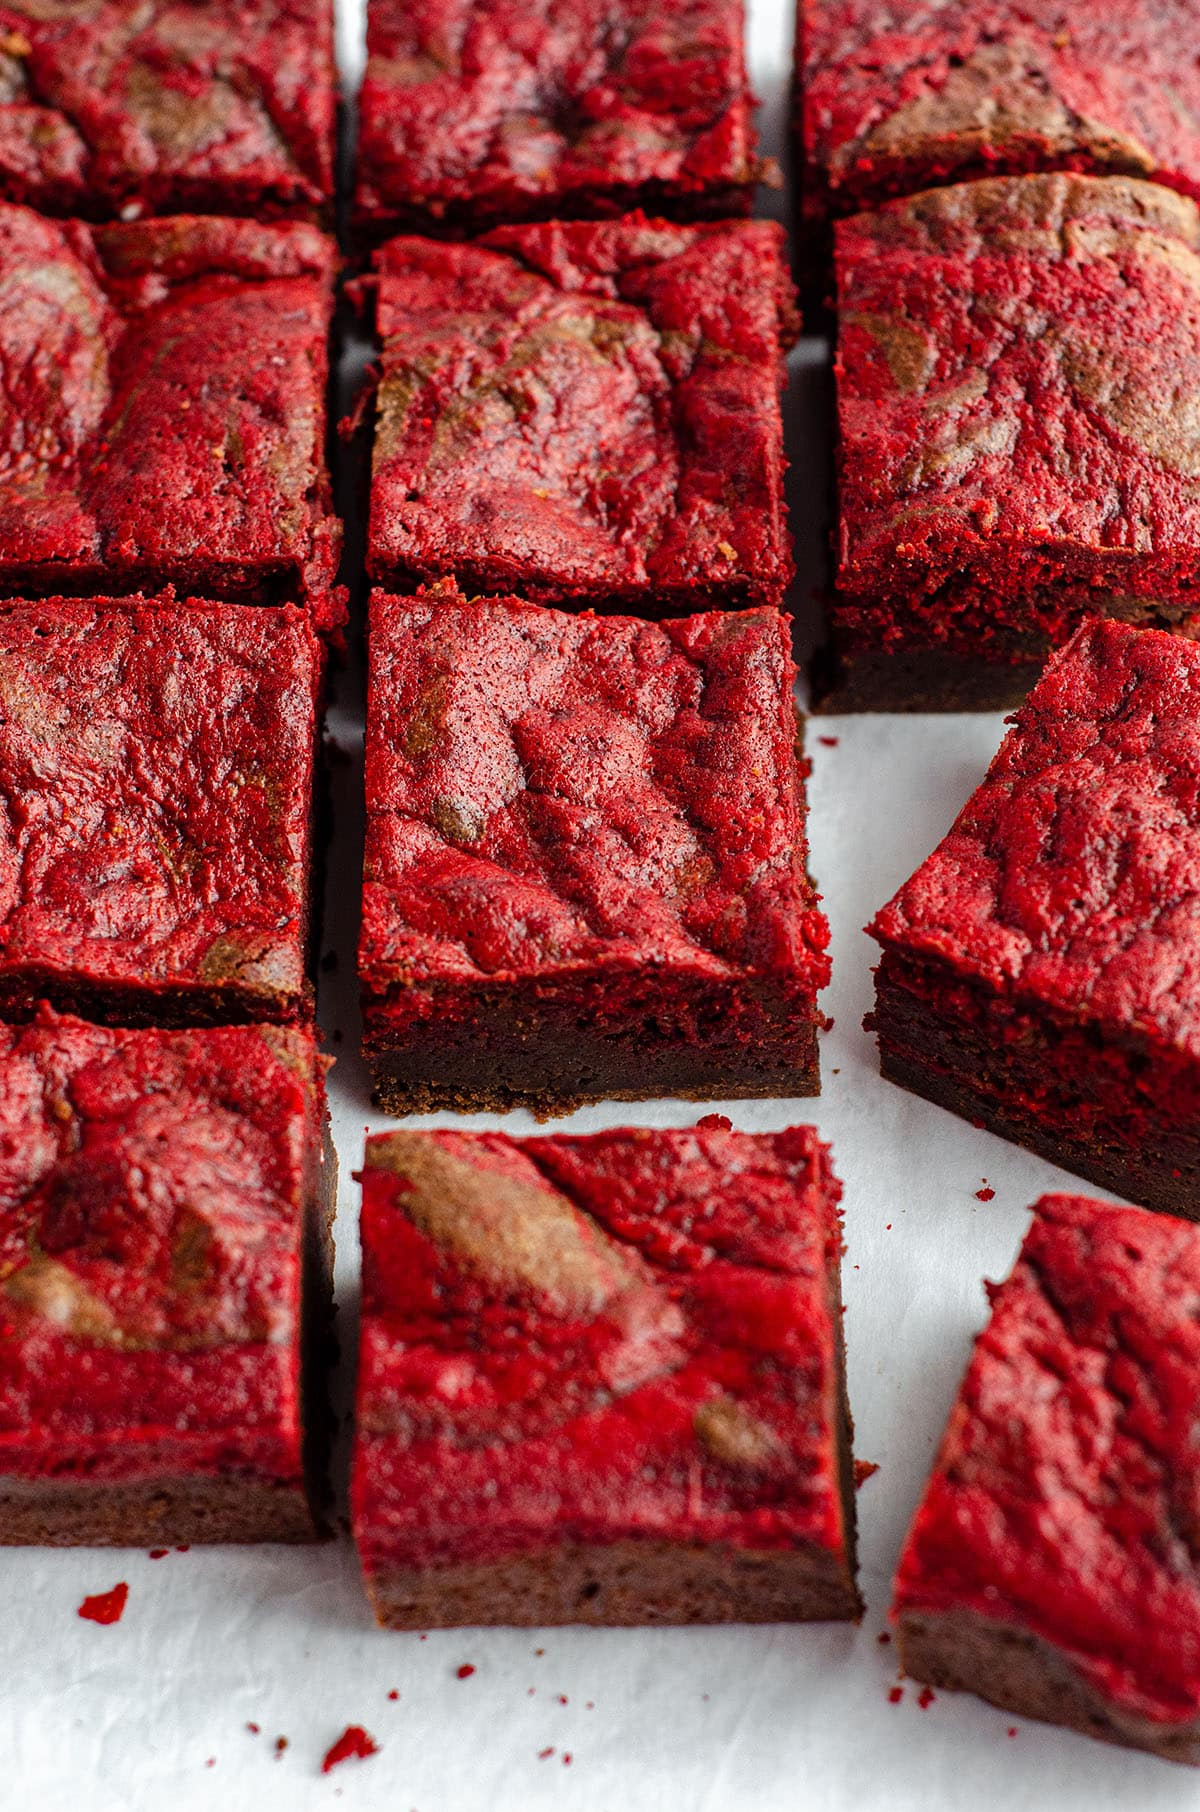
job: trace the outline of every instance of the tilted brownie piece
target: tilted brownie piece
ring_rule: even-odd
[[[308,1031],[264,1027],[166,1032],[115,1030],[43,1013],[33,1026],[0,1028],[0,1543],[144,1545],[149,1542],[305,1540],[317,1534],[330,1421],[318,1373],[331,1322],[333,1154],[326,1146],[323,1066]]]
[[[135,0],[7,0],[0,8],[0,196],[49,212],[97,218],[183,211],[263,215],[315,215],[332,209],[336,96],[332,7],[327,0],[166,0],[149,7]]]
[[[762,221],[677,227],[632,216],[617,222],[538,225],[497,230],[471,246],[399,238],[376,253],[382,359],[368,557],[374,581],[398,588],[419,579],[455,576],[470,589],[603,606],[623,601],[647,615],[718,604],[778,603],[793,571],[783,498],[782,355],[797,328],[778,226]]]
[[[1144,177],[1200,197],[1200,69],[1191,51],[1197,22],[1192,0],[976,0],[968,7],[955,0],[800,0],[797,93],[803,215],[816,223],[937,184],[996,174],[1062,169]]]
[[[1087,616],[1105,614],[1197,634],[1200,561],[1200,418],[1192,402],[1200,381],[1200,214],[1193,203],[1161,187],[1122,180],[1055,175],[1005,179],[933,190],[837,227],[839,488],[838,589],[831,616],[835,701],[849,707],[915,708],[1000,707],[1018,701],[1047,655]]]
[[[873,1023],[886,1076],[1133,1200],[1196,1219],[1200,1212],[1200,648],[1188,640],[1108,622],[1088,624],[1051,663],[949,835],[874,921],[871,932],[883,946]]]
[[[568,614],[505,599],[465,600],[449,586],[409,599],[372,596],[366,768],[367,822],[360,962],[366,1054],[373,1065],[378,1099],[389,1111],[528,1107],[547,1115],[602,1097],[796,1095],[819,1092],[816,992],[829,982],[828,929],[807,877],[803,768],[798,760],[788,619],[769,609],[662,622]]]
[[[1053,1195],[1041,1199],[1015,1267],[1005,1284],[991,1287],[992,1319],[978,1340],[926,1491],[899,1562],[894,1610],[904,1671],[938,1688],[971,1690],[1001,1707],[1181,1762],[1200,1763],[1200,1580],[1194,1531],[1200,1479],[1195,1430],[1200,1419],[1200,1236],[1192,1225],[1075,1196]]]
[[[312,1011],[306,976],[314,755],[321,657],[302,613],[222,605],[53,599],[0,606],[0,1016],[26,1018],[40,999],[116,1024],[289,1020]]]
[[[338,621],[341,605],[331,591],[341,530],[331,512],[324,461],[327,352],[335,252],[331,241],[307,225],[265,227],[249,221],[185,218],[99,227],[45,220],[23,208],[0,204],[0,283],[6,300],[0,358],[0,591],[26,596],[55,591],[124,593],[171,584],[197,595],[308,603],[322,625]]]
[[[402,226],[472,234],[495,224],[539,218],[619,214],[637,206],[683,218],[749,214],[760,171],[745,64],[743,0],[623,0],[599,9],[592,0],[490,0],[369,0],[368,61],[359,103],[357,221],[369,231]]]
[[[515,1141],[500,1133],[397,1133],[369,1138],[362,1181],[363,1303],[351,1507],[354,1534],[378,1621],[395,1628],[483,1625],[629,1624],[857,1618],[851,1439],[842,1354],[839,1185],[812,1128],[749,1136],[703,1122],[692,1131],[627,1131]]]

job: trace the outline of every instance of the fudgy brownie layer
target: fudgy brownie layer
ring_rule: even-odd
[[[357,217],[354,223],[354,244],[364,252],[375,248],[397,233],[415,233],[434,239],[458,241],[509,223],[517,217],[524,224],[537,224],[556,219],[613,219],[638,210],[650,217],[682,224],[750,217],[754,201],[754,184],[732,186],[683,195],[661,184],[648,183],[642,186],[578,191],[567,206],[556,196],[522,205],[518,216],[506,211],[503,202],[490,209],[484,201],[451,205],[436,216],[418,207],[397,205],[388,215]]]
[[[934,650],[907,649],[894,654],[841,652],[836,638],[815,654],[812,670],[812,711],[817,714],[869,712],[940,712],[1013,709],[1021,702],[1041,674],[1044,658],[1001,664]]]
[[[132,1546],[219,1543],[307,1542],[319,1533],[304,1493],[292,1482],[230,1477],[224,1478],[157,1478],[149,1482],[109,1484],[53,1482],[14,1489],[12,1480],[0,1481],[0,1545],[73,1546]]]
[[[1031,1632],[986,1619],[966,1608],[942,1613],[904,1611],[898,1619],[899,1660],[906,1674],[941,1690],[969,1691],[1012,1713],[1064,1726],[1102,1741],[1145,1750],[1163,1759],[1200,1766],[1200,1723],[1192,1722],[1174,1727],[1122,1713],[1089,1688],[1059,1651]]]

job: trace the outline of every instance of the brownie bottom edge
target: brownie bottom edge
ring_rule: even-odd
[[[168,1546],[221,1543],[312,1542],[318,1534],[302,1481],[230,1478],[163,1478],[127,1483],[52,1481],[15,1482],[0,1479],[0,1546]]]

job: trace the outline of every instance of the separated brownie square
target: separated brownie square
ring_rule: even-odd
[[[839,486],[838,589],[831,613],[834,705],[891,709],[1003,707],[1019,701],[1045,659],[1085,618],[1101,614],[1200,634],[1200,431],[1193,397],[1200,386],[1200,214],[1193,203],[1161,187],[1119,179],[1048,175],[994,180],[930,191],[839,224],[837,229]]]
[[[373,594],[366,755],[367,831],[360,954],[365,1053],[373,1066],[378,1100],[390,1111],[527,1107],[545,1116],[600,1097],[799,1095],[819,1092],[816,992],[829,982],[828,928],[806,874],[804,771],[799,759],[788,620],[772,609],[660,622],[566,614],[507,599],[465,600],[448,585],[406,600]]]
[[[991,1295],[992,1318],[977,1343],[898,1567],[894,1611],[904,1672],[939,1688],[970,1690],[1003,1708],[1180,1762],[1200,1763],[1200,1587],[1194,1531],[1200,1481],[1195,1431],[1200,1418],[1200,1234],[1184,1222],[1070,1195],[1042,1197],[1013,1272]]]
[[[332,7],[327,0],[170,0],[149,8],[137,1],[7,0],[0,12],[0,196],[47,212],[96,218],[182,212],[312,216],[332,209],[336,95]]]
[[[1192,51],[1197,22],[1193,0],[979,0],[968,6],[957,0],[801,0],[797,52],[797,128],[803,217],[821,223],[927,187],[983,176],[1063,169],[1147,178],[1200,196],[1200,68]]]
[[[870,932],[883,946],[873,1018],[884,1075],[1079,1174],[1148,1206],[1200,1219],[1200,909],[1200,647],[1185,639],[1100,620],[1084,627],[1054,660],[1020,712],[981,785],[939,847],[876,918]]]
[[[292,1029],[115,1030],[43,1012],[34,1025],[0,1028],[0,1543],[141,1545],[205,1541],[294,1541],[314,1538],[325,1491],[322,1463],[330,1425],[317,1367],[330,1337],[334,1159],[326,1148],[323,1068],[309,1032]]]
[[[368,63],[359,101],[357,221],[369,231],[402,226],[470,235],[495,224],[541,218],[619,214],[637,206],[683,218],[749,214],[759,170],[744,52],[745,18],[743,0],[619,0],[601,9],[591,0],[526,5],[510,0],[368,0]]]
[[[124,601],[54,599],[0,606],[0,1017],[26,1018],[40,999],[115,1024],[289,1020],[312,1011],[306,965],[311,878],[313,775],[321,655],[306,618],[298,611],[204,604],[177,605],[168,599]]]
[[[304,601],[322,626],[340,621],[341,601],[332,591],[341,531],[331,511],[324,458],[327,351],[335,255],[332,242],[308,225],[262,226],[250,221],[185,218],[99,227],[45,220],[21,207],[0,204],[0,285],[6,300],[0,350],[0,442],[8,451],[0,472],[0,591],[23,596],[59,591],[122,594],[169,584],[198,595],[262,602]]]
[[[498,230],[469,246],[399,238],[376,253],[378,320],[382,349],[368,560],[373,580],[397,590],[424,578],[456,577],[469,589],[607,607],[622,602],[649,616],[717,604],[778,603],[793,572],[783,496],[782,358],[797,329],[780,228],[764,221],[675,226],[634,216],[617,222],[536,225]]]
[[[690,1131],[625,1130],[514,1141],[501,1133],[397,1133],[369,1138],[362,1181],[363,1303],[351,1508],[354,1534],[378,1621],[392,1627],[785,1621],[857,1617],[851,1441],[842,1349],[840,1185],[812,1128],[748,1136],[714,1116]]]

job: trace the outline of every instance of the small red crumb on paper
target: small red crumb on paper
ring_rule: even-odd
[[[1008,1727],[1007,1732],[1007,1736],[1010,1738],[1015,1738],[1018,1733],[1018,1728],[1014,1726],[1012,1727]]]
[[[176,1547],[175,1551],[178,1553],[186,1553],[190,1551],[190,1544],[181,1544]]]
[[[568,1703],[568,1696],[561,1693],[556,1695],[558,1704],[565,1705]]]
[[[328,1773],[336,1766],[351,1758],[364,1759],[378,1752],[379,1746],[363,1727],[350,1725],[328,1750],[321,1764],[321,1773]]]
[[[399,1693],[397,1689],[392,1689],[388,1692],[387,1696],[390,1701],[395,1701],[399,1699]]]
[[[252,1721],[247,1723],[246,1728],[249,1733],[256,1735],[260,1733],[260,1725]]]
[[[877,1638],[878,1645],[885,1646],[890,1645],[891,1639],[890,1632],[885,1630],[880,1632]]]
[[[585,1704],[585,1709],[591,1710],[595,1708],[595,1705],[593,1701],[586,1701]]]
[[[975,1192],[976,1198],[982,1202],[988,1202],[995,1198],[996,1191],[987,1185],[987,1178],[982,1178],[983,1186]]]
[[[468,1678],[474,1674],[476,1670],[475,1665],[468,1663],[462,1663],[457,1670],[457,1678],[461,1680]]]
[[[149,1551],[149,1558],[156,1561],[168,1555],[170,1549],[162,1548],[157,1548]]]
[[[539,1647],[534,1650],[535,1656],[540,1657],[545,1655],[545,1648]]]
[[[289,1739],[285,1736],[280,1735],[276,1740],[274,1745],[277,1759],[286,1751],[289,1746]]]
[[[732,1131],[732,1122],[728,1116],[716,1113],[703,1115],[696,1123],[698,1129]]]
[[[553,1746],[548,1746],[538,1752],[538,1759],[542,1760],[550,1758],[555,1754],[555,1750]]]
[[[106,1625],[117,1623],[122,1616],[127,1603],[129,1587],[122,1581],[106,1592],[86,1597],[78,1609],[78,1615],[82,1618]]]
[[[820,735],[817,740],[824,746],[832,748],[838,746],[839,738],[835,736]]]
[[[207,1759],[205,1764],[206,1768],[213,1768],[216,1763],[216,1757],[211,1757]]]
[[[887,1223],[884,1229],[888,1231],[892,1230],[892,1223]]]
[[[904,1694],[903,1687],[896,1685],[889,1690],[888,1699],[891,1704],[897,1704],[902,1701]]]
[[[864,1482],[880,1470],[878,1463],[859,1459],[854,1461],[854,1479],[856,1487],[860,1487]]]
[[[562,1759],[564,1765],[571,1765],[572,1761],[572,1754],[569,1752],[564,1752]]]
[[[930,1687],[924,1686],[918,1696],[918,1704],[921,1709],[927,1709],[935,1700],[936,1695]]]

